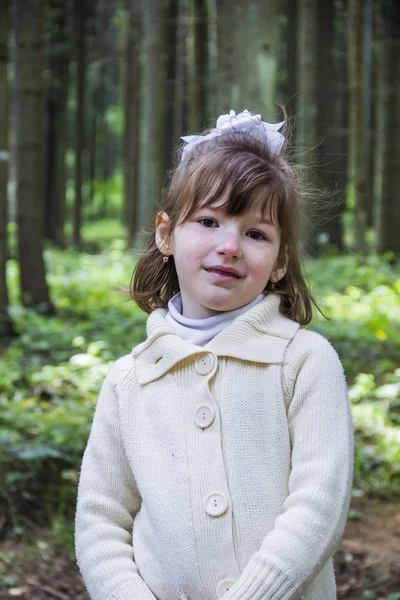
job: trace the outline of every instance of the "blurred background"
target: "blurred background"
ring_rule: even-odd
[[[114,289],[128,286],[142,238],[157,208],[168,171],[175,165],[180,136],[213,126],[218,115],[247,108],[270,122],[283,120],[283,106],[291,131],[290,152],[302,171],[305,186],[313,190],[304,237],[307,279],[329,321],[317,316],[311,327],[328,337],[338,351],[346,371],[356,433],[356,452],[352,507],[343,542],[335,555],[339,599],[399,600],[400,594],[400,4],[398,0],[139,0],[1,0],[0,5],[0,598],[86,598],[73,558],[73,524],[79,468],[101,382],[113,361],[144,339],[146,315]]]

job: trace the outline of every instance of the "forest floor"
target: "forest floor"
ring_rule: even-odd
[[[357,518],[349,520],[340,546],[335,555],[335,567],[338,591],[338,600],[397,600],[400,596],[400,503],[385,503],[374,501],[361,505],[353,504],[352,509]],[[0,542],[0,600],[16,598],[22,600],[88,600],[72,557],[59,546],[45,530],[38,530],[35,536],[35,543],[17,542],[9,540]]]

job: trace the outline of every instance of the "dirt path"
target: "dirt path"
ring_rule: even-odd
[[[395,504],[369,503],[367,507],[353,506],[359,513],[360,518],[356,520],[349,520],[341,545],[335,556],[335,566],[338,588],[338,600],[397,600],[397,591],[400,599],[400,503]],[[73,560],[49,538],[45,531],[40,531],[35,537],[35,542],[30,545],[26,543],[7,541],[0,542],[0,600],[18,599],[23,600],[88,600]]]
[[[364,600],[386,599],[388,595],[398,593],[400,599],[400,504],[384,504],[375,502],[369,503],[367,507],[355,507],[360,513],[360,519],[348,521],[340,549],[335,555],[335,559],[339,599]],[[365,595],[366,590],[371,591],[371,595]]]

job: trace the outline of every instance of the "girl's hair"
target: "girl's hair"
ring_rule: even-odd
[[[169,217],[168,243],[177,226],[185,223],[198,209],[211,205],[224,196],[225,202],[221,206],[232,216],[244,214],[254,206],[261,207],[262,213],[280,228],[280,249],[278,257],[278,266],[287,265],[286,275],[275,285],[274,292],[281,296],[280,310],[282,314],[302,325],[308,324],[312,318],[312,305],[319,309],[302,274],[300,259],[300,205],[301,197],[299,176],[296,170],[283,155],[271,152],[265,142],[254,138],[248,133],[237,131],[206,140],[193,147],[183,161],[173,170],[159,210],[166,212]],[[155,243],[155,223],[149,232],[144,248],[139,257],[132,276],[130,293],[131,297],[147,314],[158,308],[167,308],[168,301],[181,290],[172,255],[167,263],[163,262],[163,256]]]

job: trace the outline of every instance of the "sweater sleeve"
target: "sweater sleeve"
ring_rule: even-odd
[[[119,424],[116,384],[128,372],[126,356],[115,363],[105,379],[101,389],[87,446],[83,458],[78,489],[78,494],[75,524],[75,546],[77,561],[84,581],[92,600],[156,600],[154,596],[140,575],[134,561],[132,542],[132,531],[134,519],[140,507],[141,500],[124,451]]]
[[[352,484],[354,444],[352,419],[343,369],[335,350],[322,336],[308,330],[299,330],[287,349],[283,375],[283,384],[287,397],[288,424],[291,442],[291,471],[288,484],[288,495],[273,528],[265,537],[258,551],[253,554],[238,580],[223,596],[223,600],[298,600],[334,552],[341,537],[347,520]]]

